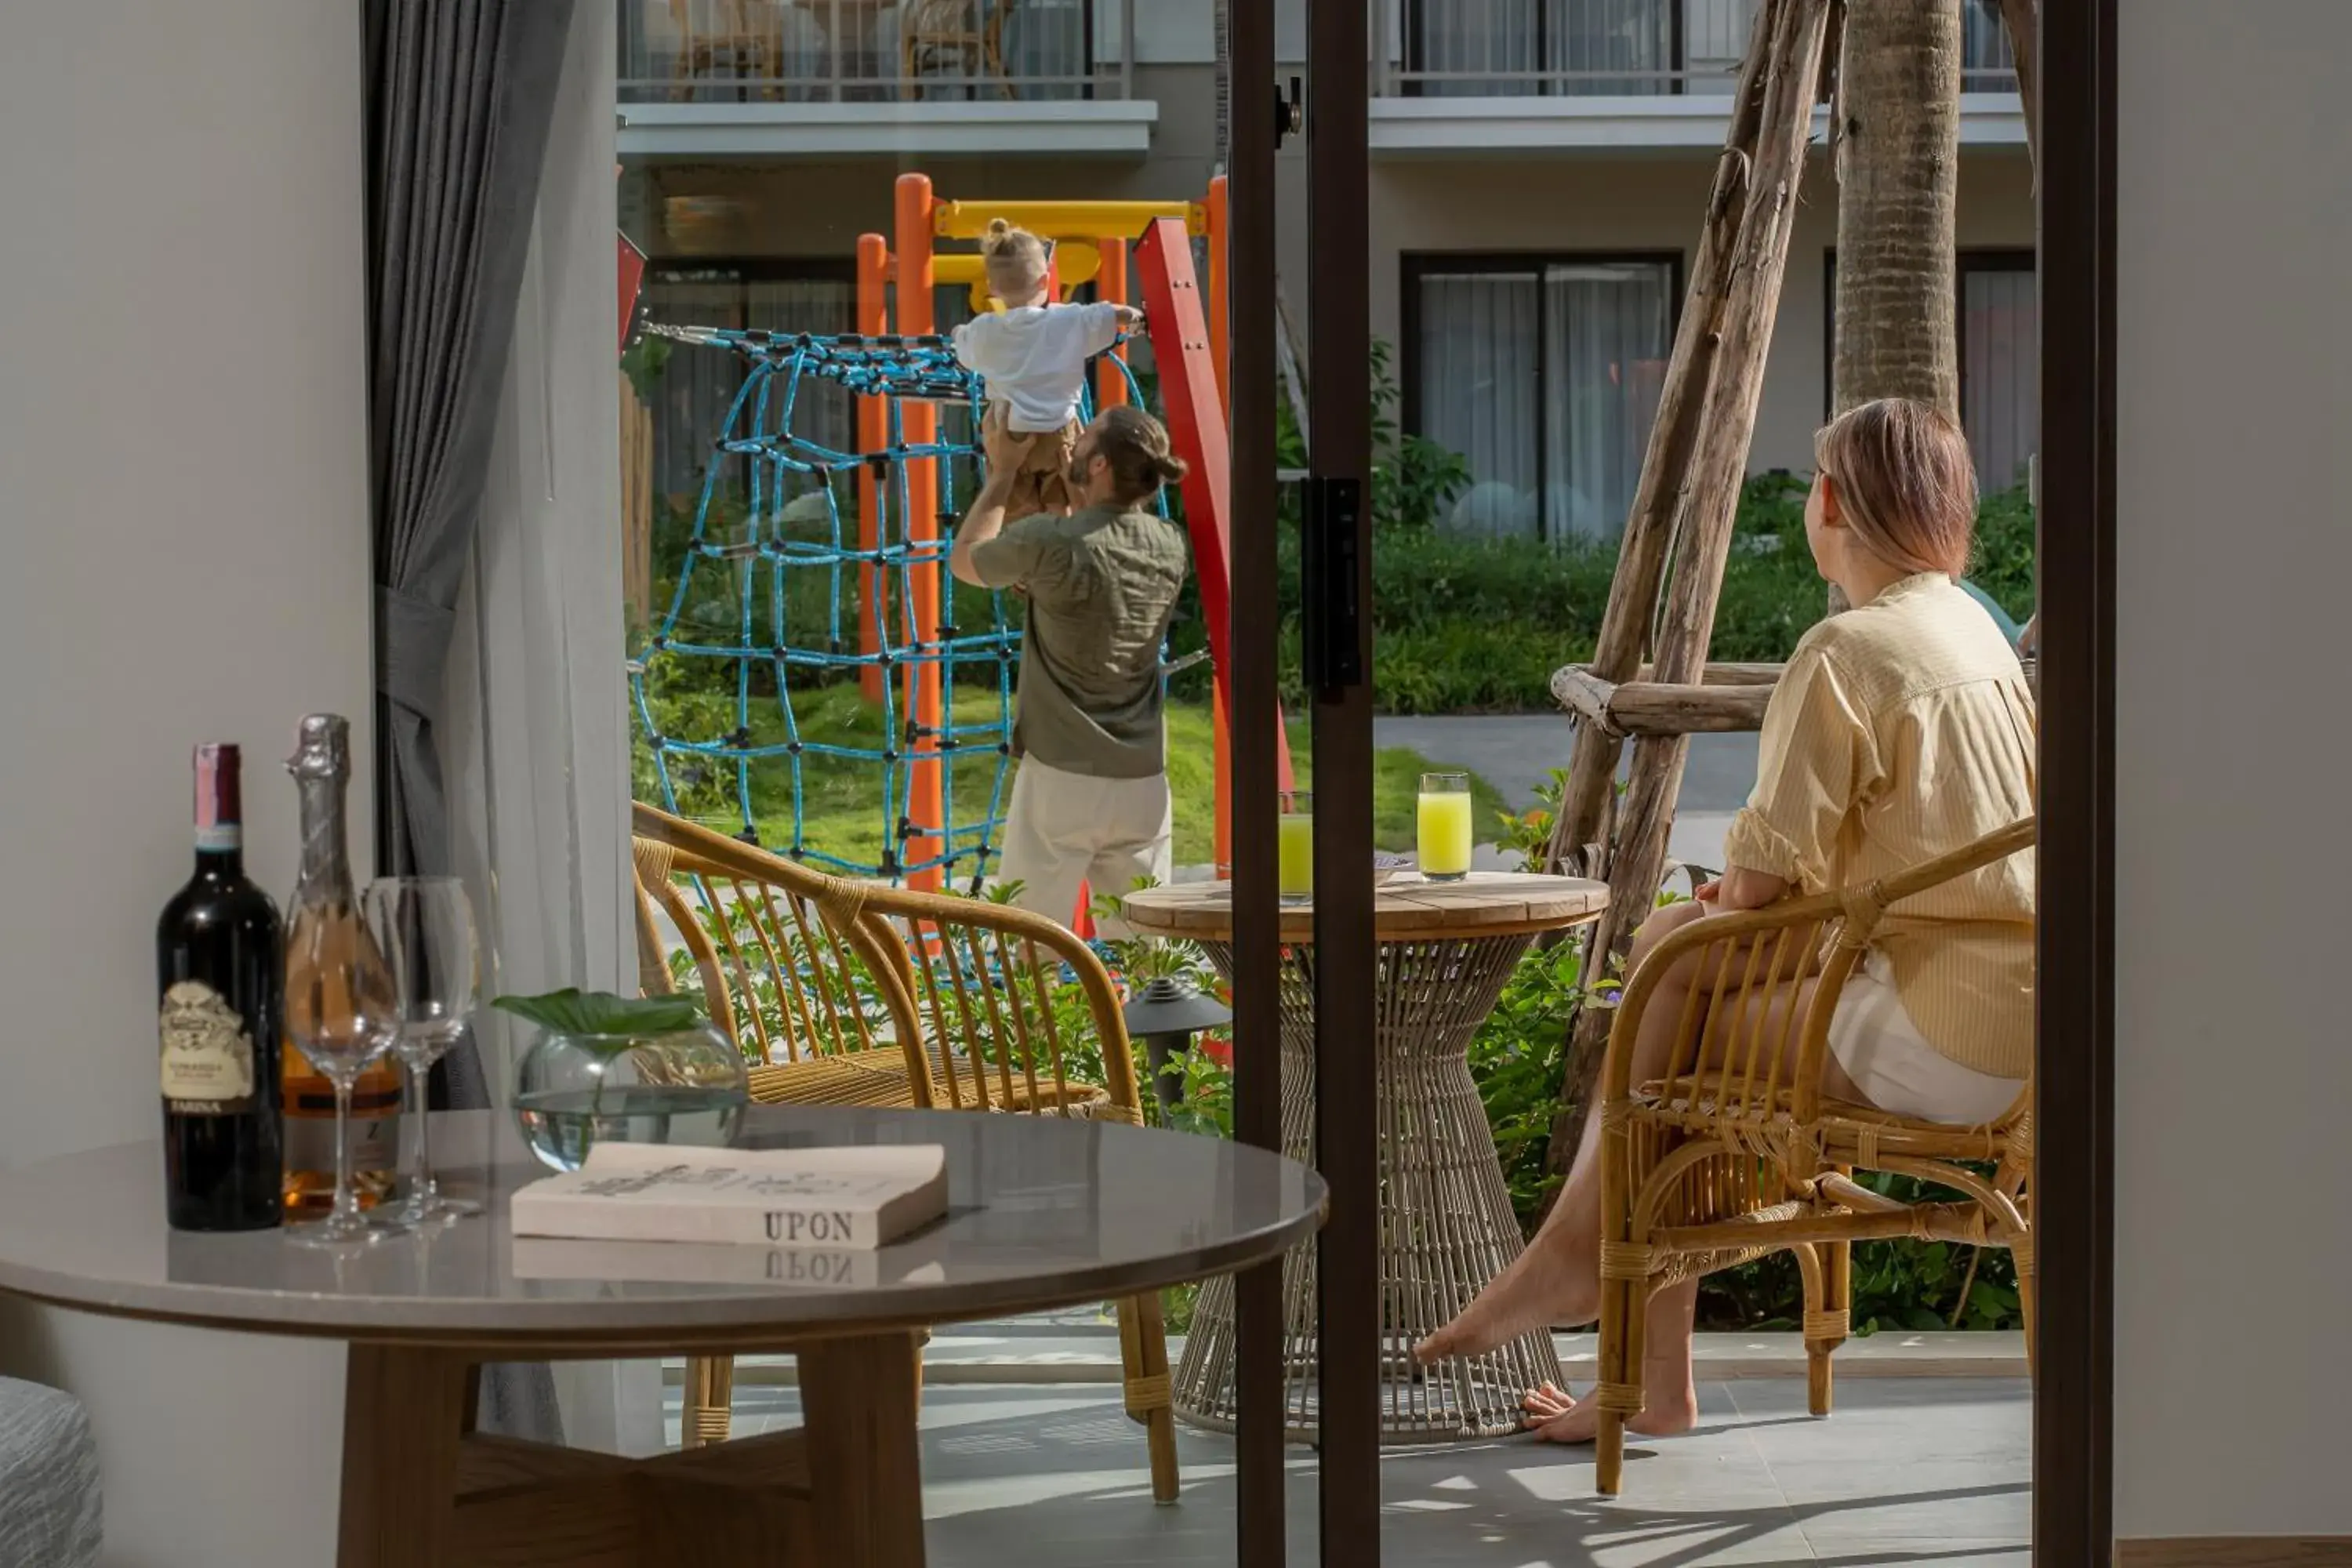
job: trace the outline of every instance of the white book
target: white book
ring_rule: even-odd
[[[885,1285],[938,1283],[946,1277],[936,1259],[900,1272],[886,1272],[877,1250],[817,1249],[714,1243],[622,1241],[519,1236],[512,1242],[510,1270],[517,1279],[631,1283],[772,1286],[786,1289],[867,1290]]]
[[[827,1251],[872,1251],[940,1217],[947,1209],[945,1148],[935,1145],[867,1145],[769,1150],[707,1149],[606,1142],[593,1146],[581,1169],[526,1184],[511,1199],[511,1227],[515,1236],[641,1242],[718,1243]]]

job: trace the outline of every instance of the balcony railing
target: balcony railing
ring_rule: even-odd
[[[1111,59],[1099,58],[1095,0],[619,0],[619,95],[622,102],[829,103],[1129,99],[1133,96],[1134,0],[1119,0]]]
[[[1630,96],[1730,94],[1760,0],[1374,0],[1377,36],[1388,36],[1390,62],[1378,85],[1385,95],[1416,97]],[[1994,0],[1965,0],[1962,90],[1971,92],[2014,91],[2017,79]]]

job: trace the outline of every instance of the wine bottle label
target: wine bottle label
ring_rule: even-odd
[[[255,1093],[255,1052],[241,1017],[218,993],[200,981],[187,980],[173,984],[163,995],[161,1016],[161,1091],[173,1114],[234,1115],[252,1109]]]

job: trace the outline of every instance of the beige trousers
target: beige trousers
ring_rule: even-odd
[[[1023,883],[1017,906],[1074,926],[1081,884],[1097,901],[1127,894],[1142,877],[1165,884],[1171,875],[1172,796],[1165,773],[1135,779],[1105,779],[1068,773],[1027,758],[1019,766],[1007,815],[997,879]],[[1129,934],[1122,922],[1099,921],[1097,935],[1113,941]]]

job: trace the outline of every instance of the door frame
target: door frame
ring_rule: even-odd
[[[1372,583],[1370,498],[1372,457],[1370,178],[1370,7],[1360,0],[1307,0],[1307,205],[1311,289],[1308,309],[1310,473],[1302,512],[1302,604],[1315,767],[1314,951],[1316,1164],[1330,1186],[1330,1214],[1318,1239],[1318,1542],[1325,1568],[1377,1568],[1381,1559],[1381,1293],[1380,1288],[1378,1075],[1367,1069],[1364,1044],[1375,1036],[1376,936],[1373,906]]]
[[[2037,224],[2042,351],[2038,559],[2041,603],[2053,610],[2042,635],[2036,1113],[2042,1128],[2032,1202],[2039,1282],[2032,1509],[2035,1561],[2059,1568],[2107,1563],[2113,1552],[2115,553],[2116,0],[2053,1],[2042,9]],[[1339,340],[1370,347],[1365,72],[1328,67],[1366,57],[1365,7],[1344,0],[1310,1],[1309,61],[1324,63],[1309,129],[1309,219],[1318,258],[1310,346],[1318,477],[1369,475],[1367,359]],[[1230,6],[1234,177],[1234,481],[1241,517],[1274,517],[1274,45],[1270,6]],[[1245,724],[1234,727],[1236,965],[1267,972],[1236,991],[1236,1132],[1254,1142],[1278,1141],[1273,745]],[[1370,825],[1369,685],[1314,702],[1318,771],[1341,784],[1317,802],[1333,830],[1318,836],[1318,950],[1371,952],[1368,857],[1341,858],[1336,847]],[[1277,1265],[1241,1280],[1239,1542],[1241,1568],[1278,1568],[1284,1560]],[[1333,1262],[1367,1278],[1373,1258],[1371,1182],[1353,1183],[1373,1154],[1370,1093],[1329,1099],[1318,1074],[1319,1164],[1334,1176],[1332,1220],[1318,1241],[1328,1285]],[[1369,1412],[1335,1428],[1321,1455],[1323,1562],[1379,1563],[1378,1426]],[[1234,701],[1244,711],[1271,708],[1278,646],[1272,530],[1234,530]],[[1324,1300],[1325,1388],[1334,1387],[1332,1357],[1377,1363],[1376,1291],[1358,1302]],[[1318,1018],[1370,1017],[1370,963],[1318,964]],[[1370,626],[1369,549],[1360,552],[1358,590]],[[1336,1058],[1339,1028],[1318,1042],[1318,1058]]]
[[[1228,101],[1228,395],[1231,468],[1229,634],[1234,720],[1229,715],[1231,844],[1234,861],[1233,1075],[1235,1140],[1280,1152],[1280,951],[1276,833],[1280,763],[1271,717],[1279,711],[1280,617],[1276,431],[1276,276],[1278,247],[1275,23],[1271,5],[1246,3],[1226,5]],[[1235,1276],[1236,1498],[1236,1568],[1284,1568],[1286,1550],[1282,1262],[1277,1258]]]
[[[2038,228],[2042,353],[2038,563],[2044,618],[2040,652],[2041,755],[2037,963],[2037,1142],[2032,1212],[2038,1276],[2033,1507],[2034,1561],[2058,1568],[2106,1563],[2112,1555],[2115,1089],[2114,844],[2115,544],[2116,0],[2045,0],[2042,9]]]
[[[1316,1165],[1330,1187],[1329,1217],[1318,1237],[1320,1561],[1328,1565],[1376,1568],[1380,1559],[1380,1333],[1376,1080],[1361,1069],[1360,1042],[1373,1034],[1371,585],[1368,503],[1371,456],[1369,171],[1370,8],[1360,0],[1308,0],[1307,125],[1311,470],[1302,499],[1318,826],[1315,851]],[[1281,943],[1276,875],[1276,760],[1272,726],[1280,650],[1275,434],[1277,106],[1273,6],[1252,2],[1227,6],[1232,471],[1234,499],[1232,621],[1235,1137],[1279,1148]],[[1285,1555],[1281,1265],[1276,1261],[1237,1279],[1237,1562],[1241,1568],[1281,1568]]]

